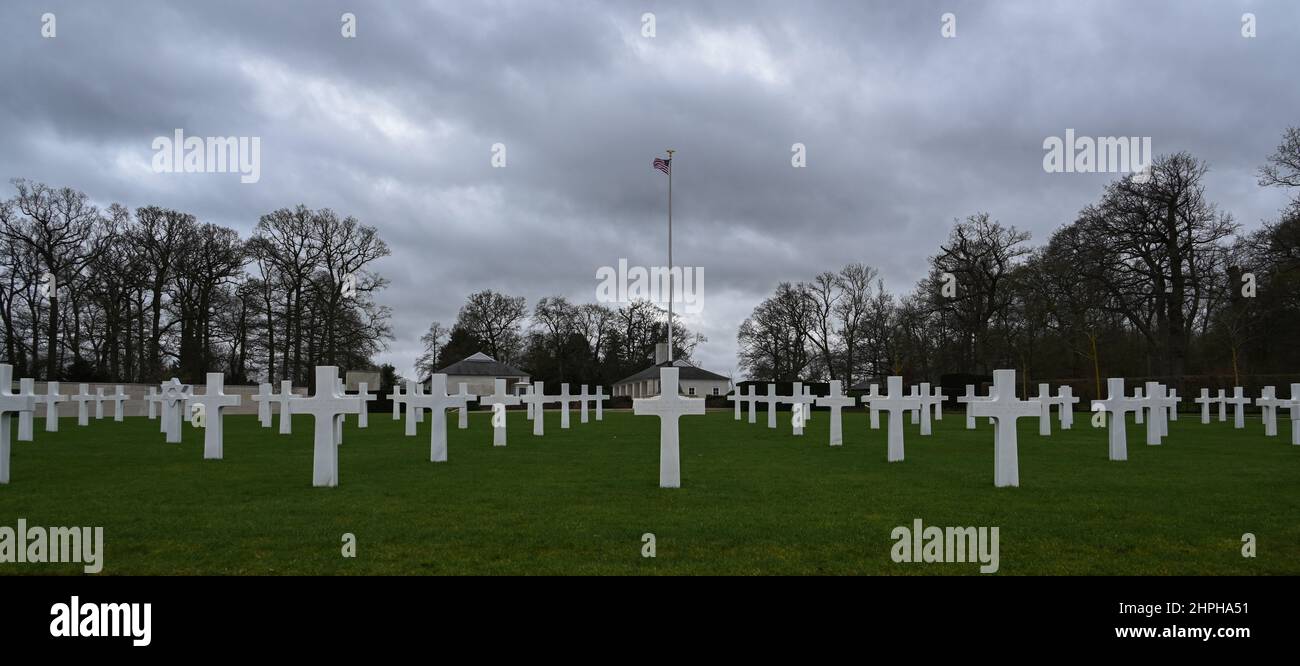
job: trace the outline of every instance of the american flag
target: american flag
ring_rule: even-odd
[[[657,169],[666,174],[670,174],[671,164],[671,159],[655,158],[652,164],[653,168]]]

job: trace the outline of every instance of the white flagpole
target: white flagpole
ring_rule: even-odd
[[[667,359],[671,366],[673,359],[673,284],[672,235],[672,161],[674,150],[667,149],[669,160],[668,217],[668,257],[669,291],[668,319],[667,332]]]

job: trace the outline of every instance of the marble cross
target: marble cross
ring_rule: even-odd
[[[33,410],[19,410],[17,441],[33,441],[33,427],[35,408],[37,401],[37,396],[35,392],[35,378],[20,378],[20,391],[16,395],[33,398]]]
[[[446,409],[456,407],[464,408],[465,403],[473,397],[466,393],[447,394],[447,374],[436,373],[430,376],[430,394],[409,395],[408,399],[418,410],[430,410],[431,445],[430,452],[430,462],[445,462],[448,458],[448,452],[446,418]]]
[[[773,429],[777,428],[776,413],[776,407],[784,398],[776,394],[776,385],[770,382],[767,386],[767,393],[761,398],[755,397],[756,402],[761,402],[766,405],[767,419],[767,427]]]
[[[603,392],[603,386],[597,384],[595,394],[592,396],[595,403],[595,415],[596,421],[603,421],[603,402],[611,397]]]
[[[279,403],[279,434],[291,434],[292,430],[292,411],[290,405],[293,398],[292,384],[292,380],[282,380],[280,392],[272,397],[270,401]]]
[[[224,374],[219,372],[206,373],[206,386],[204,395],[195,395],[191,400],[191,409],[200,408],[203,414],[204,444],[204,459],[223,460],[224,450],[223,408],[241,405],[241,396],[232,394],[223,394]]]
[[[144,398],[147,405],[147,418],[150,420],[156,420],[158,415],[157,410],[158,405],[162,402],[161,394],[157,387],[150,386],[147,390]]]
[[[910,421],[912,425],[918,425],[920,421],[920,405],[924,404],[923,401],[918,403],[918,407],[910,412]],[[921,400],[919,385],[912,385],[912,386],[907,397]]]
[[[1145,383],[1145,391],[1139,394],[1135,389],[1135,395],[1144,395],[1144,408],[1148,413],[1146,421],[1146,445],[1161,445],[1163,413],[1163,389],[1159,383],[1150,381]]]
[[[1073,395],[1072,388],[1068,385],[1063,385],[1058,390],[1058,395],[1056,399],[1060,407],[1059,418],[1059,423],[1062,430],[1067,430],[1071,429],[1074,418],[1074,405],[1080,402],[1080,398]]]
[[[1144,424],[1145,409],[1145,403],[1142,403],[1144,408],[1139,409],[1135,412],[1134,419],[1135,424]],[[1139,387],[1135,387],[1134,392],[1133,399],[1140,401],[1144,400],[1143,388]]]
[[[1051,395],[1050,385],[1046,383],[1038,383],[1038,394],[1035,399],[1041,404],[1041,410],[1039,416],[1039,436],[1051,436],[1051,407],[1055,400]]]
[[[1291,441],[1292,445],[1300,445],[1300,383],[1292,383],[1290,386],[1290,400],[1287,401],[1285,406],[1289,409],[1291,425]]]
[[[872,401],[882,396],[879,392],[879,384],[873,383],[869,385],[868,392],[861,397],[862,403],[864,404],[869,415],[869,425],[870,429],[879,429],[880,425],[879,418],[879,414]]]
[[[468,429],[468,424],[467,416],[468,414],[468,405],[470,402],[477,401],[478,396],[468,392],[468,383],[460,382],[458,385],[458,392],[455,396],[462,401],[458,409],[458,429]]]
[[[1216,400],[1218,408],[1218,422],[1226,422],[1226,411],[1227,399],[1224,389],[1217,389],[1217,396]]]
[[[1234,408],[1234,429],[1242,429],[1245,427],[1244,418],[1244,406],[1250,404],[1251,399],[1243,395],[1244,391],[1242,387],[1235,387],[1233,397],[1225,399],[1225,403],[1232,404]]]
[[[533,420],[535,407],[533,401],[529,400],[529,396],[534,389],[533,385],[529,384],[524,386],[523,393],[520,400],[526,405],[526,419],[530,421]]]
[[[735,397],[733,398],[738,406],[744,403],[747,408],[747,422],[751,424],[756,424],[756,411],[755,390],[745,386],[737,386],[734,391]],[[741,418],[737,415],[737,419]]]
[[[930,397],[934,412],[933,416],[935,421],[941,421],[943,417],[943,404],[946,396],[943,394],[942,387],[938,386],[934,386],[933,391]]]
[[[392,420],[400,420],[401,416],[401,407],[403,400],[403,396],[400,383],[395,382],[388,397],[392,403]]]
[[[1169,421],[1178,421],[1178,407],[1181,403],[1183,398],[1179,396],[1176,389],[1168,389],[1166,393],[1167,406],[1168,410],[1167,415]],[[1167,433],[1167,423],[1166,425],[1166,435]]]
[[[103,387],[97,387],[94,392],[95,419],[100,420],[104,418],[104,413],[103,404],[106,398]]]
[[[1158,394],[1157,403],[1161,408],[1159,412],[1160,418],[1160,435],[1162,438],[1168,436],[1169,432],[1169,421],[1176,420],[1173,415],[1176,413],[1177,406],[1180,401],[1166,385],[1162,384],[1158,384]]]
[[[544,404],[556,402],[556,396],[545,395],[544,382],[535,380],[532,387],[523,398],[533,412],[533,436],[544,436]]]
[[[687,415],[705,415],[705,400],[701,398],[690,398],[679,395],[679,367],[661,367],[660,372],[660,382],[661,392],[659,396],[633,400],[633,414],[655,416],[660,417],[660,488],[679,488],[681,484],[680,461],[679,417]]]
[[[1266,386],[1261,389],[1261,396],[1254,401],[1256,406],[1261,407],[1262,413],[1262,420],[1265,427],[1265,435],[1270,437],[1277,436],[1277,407],[1285,405],[1285,401],[1278,400],[1276,397],[1276,389],[1272,386]]]
[[[68,396],[59,394],[59,382],[55,381],[47,382],[47,394],[42,396],[38,396],[37,401],[46,405],[45,416],[45,432],[57,432],[59,420],[58,414],[57,403],[68,401]]]
[[[378,394],[370,393],[367,382],[359,382],[358,386],[359,392],[355,395],[362,400],[362,409],[358,416],[357,428],[368,428],[368,403],[375,400],[379,397]]]
[[[11,442],[10,438],[12,414],[16,413],[32,412],[35,408],[35,399],[34,395],[12,392],[12,366],[8,364],[0,364],[0,485],[9,484],[10,476]]]
[[[888,413],[888,438],[887,461],[892,462],[903,461],[905,453],[903,423],[902,412],[918,409],[920,405],[919,398],[912,396],[903,396],[902,376],[889,376],[887,380],[887,394],[882,396],[873,398],[871,402],[873,409],[883,410]]]
[[[811,420],[814,410],[810,408],[815,402],[816,397],[811,393],[811,387],[804,386],[801,395],[805,398],[805,402],[810,406],[804,412],[804,418],[805,424]]]
[[[1015,369],[1000,369],[994,371],[994,383],[988,399],[974,403],[974,412],[977,417],[983,416],[995,418],[995,487],[1019,487],[1018,463],[1017,420],[1022,417],[1041,416],[1042,407],[1038,400],[1020,401],[1015,394]]]
[[[1126,413],[1141,410],[1142,406],[1138,400],[1125,397],[1125,382],[1123,378],[1109,378],[1107,383],[1109,392],[1108,400],[1093,400],[1091,404],[1093,412],[1103,411],[1111,413],[1109,428],[1109,459],[1113,461],[1126,461],[1127,455]]]
[[[1194,402],[1201,404],[1201,424],[1210,424],[1210,405],[1216,400],[1210,397],[1208,388],[1201,388],[1199,397],[1194,400]]]
[[[412,379],[408,379],[406,392],[402,400],[405,410],[405,419],[404,432],[406,436],[416,436],[418,423],[417,413],[421,411],[412,400],[416,396],[421,394],[418,389],[419,381]]]
[[[90,392],[89,385],[84,383],[79,385],[79,394],[71,397],[71,399],[78,403],[78,426],[84,426],[88,425],[89,417],[88,407],[87,403],[94,400],[96,396]]]
[[[166,443],[181,443],[181,422],[183,418],[183,404],[189,397],[185,386],[175,377],[162,384],[163,407],[161,420]]]
[[[261,427],[268,428],[272,426],[273,420],[271,407],[271,403],[273,396],[273,388],[271,383],[266,382],[264,383],[259,383],[258,393],[251,398],[258,406],[258,417]]]
[[[583,384],[579,386],[581,390],[578,399],[580,406],[580,423],[588,423],[588,404],[592,399],[588,385]]]
[[[339,482],[339,448],[335,440],[335,424],[338,416],[345,414],[358,414],[362,408],[361,398],[354,396],[338,395],[338,368],[334,366],[315,366],[316,393],[312,396],[293,396],[290,390],[289,414],[303,414],[313,416],[314,424],[313,453],[313,487],[336,487]]]
[[[520,404],[521,400],[519,396],[508,394],[506,388],[506,379],[497,377],[494,381],[494,394],[478,397],[479,405],[489,405],[492,411],[493,441],[494,446],[507,446],[506,415],[506,407]]]
[[[570,426],[569,415],[570,417],[570,404],[576,400],[576,396],[571,395],[569,391],[569,383],[561,383],[561,391],[558,397],[558,401],[561,406],[561,429],[568,429]]]
[[[845,407],[850,407],[856,404],[856,399],[841,393],[841,380],[831,380],[828,395],[816,398],[816,404],[829,407],[830,411],[830,437],[829,442],[830,446],[839,446],[843,443],[841,410]]]
[[[108,400],[114,403],[114,422],[122,422],[124,419],[124,402],[129,398],[122,385],[116,385],[114,394],[107,396]]]
[[[418,396],[424,394],[424,387],[423,382],[415,382],[413,390],[408,390],[408,399],[410,395]],[[416,423],[423,423],[425,418],[425,413],[423,409],[415,409],[415,419]],[[411,389],[409,385],[407,389]]]
[[[811,410],[812,399],[804,392],[802,382],[794,382],[792,388],[792,394],[789,398],[781,401],[792,405],[792,415],[791,419],[793,434],[797,436],[803,436],[803,427]]]
[[[913,413],[914,418],[919,415],[920,427],[920,435],[929,437],[932,433],[931,416],[931,399],[930,384],[924,381],[914,393],[919,401],[919,409]]]
[[[734,407],[734,420],[738,421],[742,420],[742,411],[741,407],[744,400],[743,392],[739,386],[729,396],[728,401],[732,402]]]

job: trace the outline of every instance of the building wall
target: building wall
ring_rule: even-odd
[[[466,375],[447,375],[447,392],[453,394],[459,392],[459,383],[466,383],[468,392],[475,395],[492,395],[495,391],[495,383],[496,377],[477,375],[472,376]],[[508,377],[506,390],[508,395],[514,393],[513,386],[517,383],[529,383],[529,378]]]
[[[87,382],[90,394],[94,394],[97,388],[103,388],[106,397],[116,392],[116,387],[121,385],[128,398],[124,403],[124,416],[146,416],[148,407],[144,397],[150,388],[158,389],[160,385],[148,384],[127,384]],[[254,385],[227,385],[223,387],[223,393],[241,396],[241,404],[236,407],[227,407],[223,409],[223,414],[256,414],[258,403],[252,400],[259,388]],[[77,417],[78,403],[68,400],[57,405],[57,410],[60,417]],[[80,382],[71,382],[61,381],[59,385],[59,394],[70,397],[80,392]],[[105,398],[104,413],[106,420],[114,417],[114,402]],[[35,394],[46,395],[48,391],[46,382],[39,381],[35,383]],[[36,418],[44,418],[46,403],[38,403],[35,412]],[[293,394],[304,396],[308,395],[306,387],[294,387]],[[88,402],[87,406],[92,420],[94,419],[94,402]],[[201,383],[193,392],[201,394],[207,390]],[[278,404],[272,403],[273,413],[278,413]],[[273,387],[274,392],[278,394],[279,386],[278,381]],[[18,391],[18,382],[15,381],[11,390]],[[378,393],[372,389],[370,393]]]

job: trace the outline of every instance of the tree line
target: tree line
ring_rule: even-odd
[[[738,363],[749,377],[779,381],[840,379],[848,385],[890,373],[938,382],[944,374],[988,375],[998,367],[1020,368],[1023,377],[1084,379],[1099,394],[1104,376],[1164,376],[1176,382],[1192,374],[1223,375],[1239,383],[1243,374],[1294,371],[1300,363],[1300,351],[1289,333],[1300,325],[1300,193],[1277,217],[1249,233],[1207,196],[1204,185],[1208,164],[1186,152],[1156,157],[1147,173],[1130,174],[1110,183],[1093,203],[1035,248],[1028,234],[980,212],[958,221],[930,260],[928,274],[907,295],[890,294],[875,269],[858,262],[800,283],[783,283],[749,315],[738,331]],[[1300,188],[1300,128],[1291,128],[1257,175],[1260,186]]]
[[[207,371],[223,371],[229,383],[290,379],[297,385],[309,385],[314,364],[338,365],[345,369],[372,367],[372,359],[392,339],[388,308],[375,304],[373,296],[387,281],[369,269],[374,261],[390,253],[374,228],[326,209],[283,208],[261,216],[249,238],[243,240],[235,229],[201,221],[191,214],[155,205],[130,209],[116,202],[101,211],[82,191],[15,178],[14,196],[0,202],[0,304],[4,341],[0,353],[24,375],[47,380],[157,382],[174,375],[187,382],[201,382]]]

